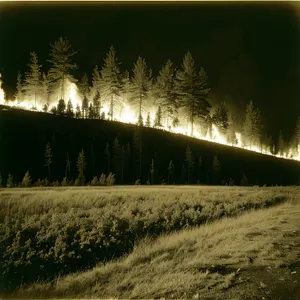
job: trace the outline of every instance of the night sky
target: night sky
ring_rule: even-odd
[[[3,77],[5,91],[10,96],[14,93],[17,71],[25,72],[29,61],[29,52],[33,51],[37,53],[43,68],[48,69],[49,45],[61,36],[68,38],[78,53],[74,59],[80,68],[75,75],[78,80],[86,71],[91,82],[91,75],[95,65],[101,66],[104,58],[111,44],[115,47],[118,57],[122,62],[121,69],[131,71],[138,56],[144,57],[155,76],[167,59],[171,59],[177,66],[181,65],[184,54],[189,50],[192,54],[198,67],[203,66],[207,72],[211,89],[211,103],[217,103],[223,100],[238,111],[244,110],[247,103],[252,99],[261,111],[267,132],[274,135],[282,128],[286,135],[290,134],[295,125],[296,118],[300,113],[300,51],[299,18],[297,6],[291,4],[269,3],[204,3],[130,3],[69,3],[2,3],[0,5],[0,71]]]

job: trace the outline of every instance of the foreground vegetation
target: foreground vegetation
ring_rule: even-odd
[[[55,282],[38,283],[25,287],[18,291],[14,296],[47,297],[69,297],[106,298],[110,297],[123,298],[157,298],[164,297],[168,298],[223,299],[259,299],[273,293],[265,283],[268,278],[262,278],[262,269],[268,269],[267,276],[278,281],[277,272],[279,266],[288,265],[299,256],[300,239],[299,232],[300,227],[299,222],[300,204],[297,187],[290,191],[279,189],[248,190],[232,189],[219,192],[215,189],[200,191],[203,195],[201,203],[203,208],[227,203],[230,198],[241,204],[247,198],[248,203],[262,204],[268,199],[273,199],[276,195],[289,194],[289,201],[279,206],[247,213],[235,218],[225,218],[219,221],[194,228],[187,229],[160,237],[156,240],[146,239],[134,247],[132,254],[105,264],[99,264],[92,270],[58,278]],[[250,280],[247,271],[260,268],[258,272]],[[194,199],[187,201],[186,205],[190,206],[198,201]],[[295,299],[283,291],[284,299]],[[290,272],[288,276],[293,280],[296,272]],[[218,202],[221,197],[225,197],[224,202]],[[178,205],[185,205],[182,198]],[[212,200],[203,200],[210,195]],[[197,196],[197,191],[189,192]],[[174,202],[168,198],[169,205]],[[167,191],[160,191],[160,196]],[[288,278],[279,278],[284,281]]]
[[[162,234],[166,234],[182,229],[186,229],[225,217],[237,216],[246,210],[262,208],[283,202],[291,198],[294,194],[283,188],[255,188],[219,187],[168,187],[159,186],[155,187],[65,188],[1,190],[0,195],[0,244],[1,290],[12,290],[21,284],[43,280],[51,280],[61,275],[93,267],[96,263],[105,262],[130,252],[141,239],[155,237]]]

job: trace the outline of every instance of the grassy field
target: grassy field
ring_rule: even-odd
[[[15,292],[14,296],[40,297],[155,298],[159,297],[172,298],[204,298],[227,294],[229,299],[234,299],[230,293],[234,292],[235,297],[245,297],[242,291],[246,291],[250,283],[245,273],[248,269],[269,267],[273,268],[296,261],[300,246],[299,234],[300,224],[299,220],[300,208],[298,198],[300,188],[218,187],[187,186],[181,187],[156,186],[158,187],[138,187],[27,189],[4,190],[0,191],[1,287],[3,291],[12,292],[21,284],[28,283]],[[284,244],[285,238],[295,245]]]

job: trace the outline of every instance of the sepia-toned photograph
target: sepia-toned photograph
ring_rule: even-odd
[[[300,2],[272,1],[0,1],[0,299],[121,299],[300,300]]]

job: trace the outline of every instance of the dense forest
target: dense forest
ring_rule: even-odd
[[[251,184],[281,184],[298,183],[298,171],[284,178],[283,173],[273,175],[274,165],[299,165],[294,162],[280,162],[275,158],[262,156],[248,151],[235,155],[241,151],[238,147],[266,154],[297,159],[299,155],[300,135],[300,116],[298,119],[295,132],[288,142],[280,131],[278,137],[272,137],[264,133],[261,114],[251,100],[243,114],[233,114],[223,101],[213,108],[209,96],[210,91],[208,76],[203,68],[197,69],[191,53],[187,52],[180,67],[176,67],[171,60],[167,60],[157,76],[153,75],[144,58],[138,57],[131,74],[126,70],[121,71],[115,48],[111,46],[100,70],[96,65],[90,82],[87,73],[78,82],[72,74],[78,68],[73,59],[76,53],[67,39],[59,38],[50,47],[49,70],[41,65],[35,52],[30,53],[29,69],[25,74],[17,73],[16,93],[13,100],[6,99],[2,95],[2,105],[20,107],[40,111],[32,113],[14,109],[1,111],[1,169],[1,185],[10,187],[16,184],[27,186],[37,181],[36,185],[83,185],[87,183],[94,185],[119,184],[203,183],[208,184],[248,184],[250,178]],[[265,175],[243,166],[254,164],[250,157],[264,157],[257,160],[273,162]],[[236,157],[246,156],[242,164],[224,158],[229,152],[227,147],[185,137],[182,134],[233,146],[229,148]],[[127,125],[111,121],[116,121],[135,124]],[[203,145],[203,152],[198,145]]]

